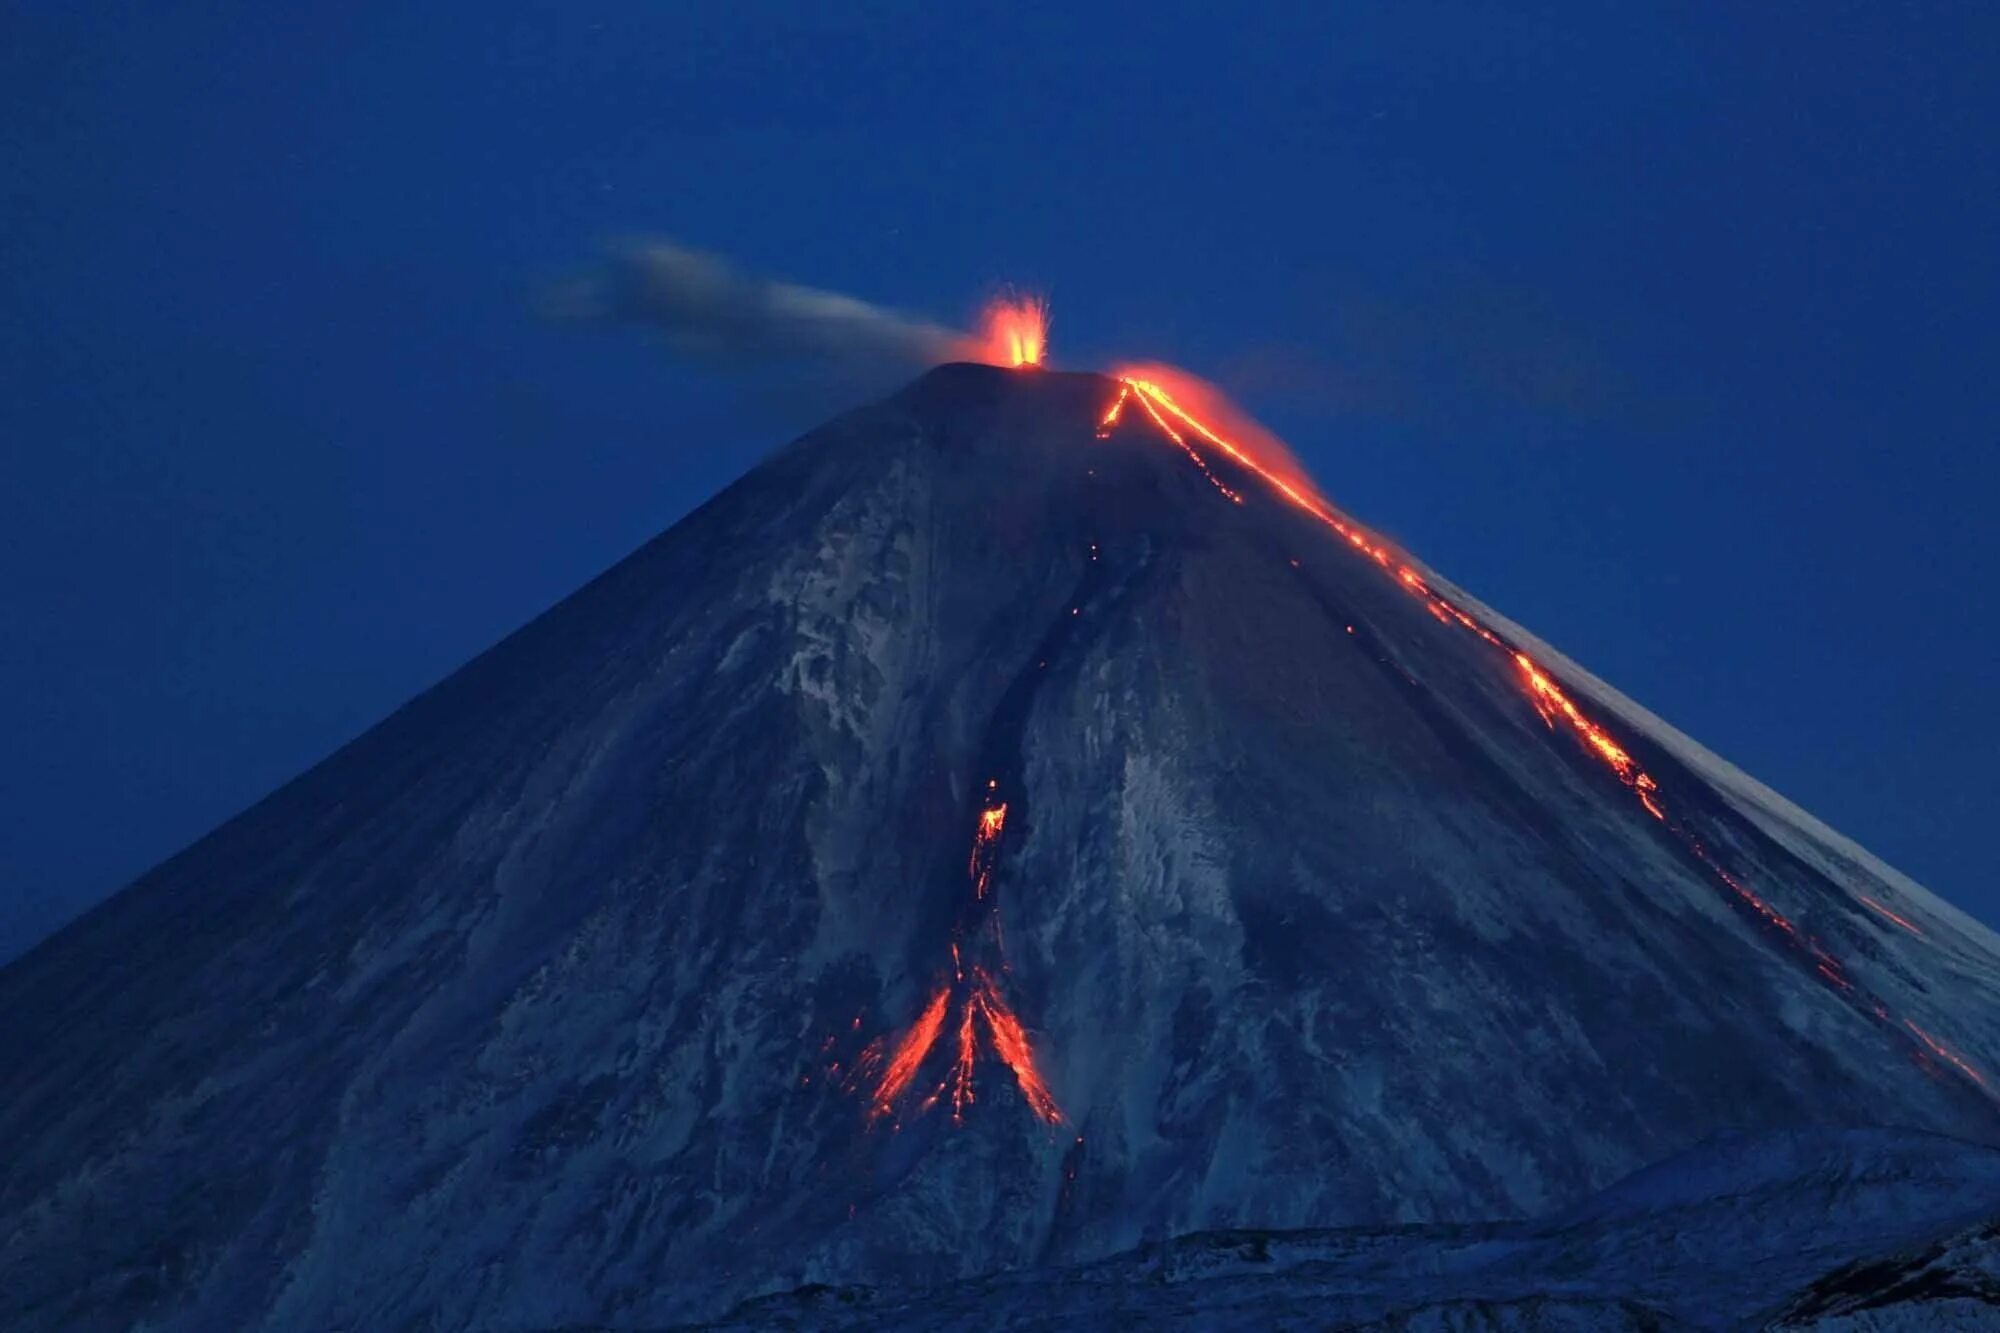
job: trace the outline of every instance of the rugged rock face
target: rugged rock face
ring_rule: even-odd
[[[1718,1131],[1898,1124],[1991,1142],[2000,1137],[2000,946],[1991,934],[1742,777],[1454,591],[1499,637],[1473,636],[1224,457],[1206,460],[1238,504],[1137,413],[1097,438],[1118,385],[1099,377],[950,366],[793,444],[637,554],[281,790],[0,973],[0,1322],[20,1328],[493,1328],[666,1325],[809,1282],[918,1282],[1097,1258],[1184,1231],[1455,1222],[1542,1215]],[[1658,782],[1670,828],[1522,687],[1511,647],[1526,646]],[[984,813],[1004,800],[1004,830],[967,865]],[[1058,1121],[1036,1113],[1021,1068],[1045,1081]],[[913,1050],[906,1087],[885,1097],[884,1077]],[[911,1038],[942,994],[935,1045]]]

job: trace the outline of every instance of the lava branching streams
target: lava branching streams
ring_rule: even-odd
[[[1037,1067],[1029,1036],[992,975],[982,965],[967,965],[956,937],[951,944],[951,974],[937,984],[915,1023],[892,1042],[880,1038],[863,1050],[852,1069],[848,1085],[868,1095],[870,1121],[893,1116],[945,1031],[950,1010],[957,1006],[957,1020],[950,1028],[954,1053],[939,1082],[916,1105],[920,1115],[948,1098],[954,1123],[962,1123],[965,1109],[974,1102],[974,1072],[982,1045],[1008,1067],[1031,1110],[1047,1124],[1061,1123],[1063,1115]],[[1006,821],[1007,803],[999,797],[999,779],[989,779],[975,824],[968,868],[974,910],[990,909],[987,899]],[[997,916],[987,915],[997,930]]]
[[[987,776],[968,821],[964,887],[949,941],[949,970],[937,973],[916,1022],[892,1040],[880,1037],[862,1050],[845,1076],[846,1086],[867,1099],[869,1121],[899,1124],[905,1114],[922,1115],[948,1101],[953,1124],[960,1124],[975,1099],[975,1075],[982,1054],[995,1057],[1009,1072],[1032,1113],[1047,1125],[1059,1124],[1065,1118],[1036,1061],[1028,1031],[1007,998],[1001,978],[1009,971],[995,893],[995,878],[1005,841],[1020,829],[1025,790],[1020,742],[1037,692],[1051,662],[1097,617],[1083,618],[1083,609],[1096,606],[1108,574],[1093,544],[1081,581],[994,707],[979,759]]]
[[[829,1070],[867,1100],[871,1123],[924,1114],[948,1100],[953,1123],[960,1123],[975,1099],[975,1075],[982,1055],[994,1057],[1007,1069],[1032,1113],[1048,1126],[1062,1123],[1065,1118],[1042,1072],[1028,1030],[1008,1000],[1004,979],[1010,972],[996,895],[996,877],[1007,842],[1018,837],[1028,816],[1023,742],[1039,691],[1082,638],[1098,632],[1136,585],[1151,557],[1143,550],[1115,568],[1092,542],[1075,585],[989,714],[977,761],[984,781],[967,816],[961,890],[949,939],[949,969],[935,973],[916,1021],[893,1039],[879,1038],[863,1049],[843,1075],[837,1065]]]
[[[1189,457],[1200,472],[1224,497],[1239,505],[1243,503],[1242,495],[1221,481],[1198,451],[1190,445],[1184,435],[1173,427],[1155,405],[1155,397],[1167,401],[1156,387],[1145,381],[1126,381],[1122,392],[1100,422],[1098,438],[1106,438],[1118,422],[1123,408],[1136,387],[1139,404],[1160,430]]]
[[[1825,948],[1723,866],[1687,820],[1672,813],[1660,785],[1601,723],[1587,715],[1545,669],[1492,628],[1438,592],[1415,568],[1392,554],[1386,544],[1198,419],[1156,380],[1133,375],[1120,376],[1119,394],[1099,422],[1098,438],[1109,438],[1135,402],[1163,436],[1190,458],[1203,476],[1227,499],[1241,505],[1244,497],[1217,476],[1195,441],[1219,450],[1267,483],[1284,499],[1332,529],[1347,545],[1388,574],[1443,624],[1464,629],[1507,655],[1518,684],[1548,729],[1566,731],[1630,793],[1635,802],[1726,890],[1734,902],[1772,934],[1825,985],[1910,1043],[1918,1063],[1932,1071],[1949,1068],[1991,1096],[1986,1080],[1968,1061],[1912,1021],[1895,1019],[1880,1000],[1863,992]],[[1860,900],[1871,910],[1904,931],[1921,936],[1923,931],[1907,918],[1866,896]]]

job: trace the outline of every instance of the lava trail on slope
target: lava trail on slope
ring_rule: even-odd
[[[1081,641],[1112,619],[1151,559],[1143,548],[1130,563],[1115,569],[1098,542],[1090,541],[1074,589],[1001,696],[987,724],[977,760],[982,777],[971,814],[965,885],[948,942],[950,966],[935,973],[927,1002],[914,1024],[896,1039],[876,1038],[856,1057],[847,1085],[867,1096],[871,1122],[894,1116],[919,1070],[934,1057],[954,1006],[960,1017],[950,1028],[952,1051],[938,1083],[915,1103],[919,1116],[949,1099],[953,1123],[962,1123],[966,1109],[975,1102],[975,1073],[981,1051],[991,1052],[1007,1067],[1029,1108],[1046,1124],[1061,1124],[1065,1118],[1038,1065],[1029,1032],[1007,999],[1001,978],[1011,971],[993,883],[1007,839],[1021,837],[1030,820],[1021,741],[1039,688],[1070,658]]]
[[[1439,592],[1417,569],[1394,554],[1385,542],[1256,458],[1252,450],[1220,434],[1179,403],[1173,393],[1155,379],[1122,374],[1118,394],[1099,420],[1098,438],[1105,439],[1128,417],[1127,406],[1135,400],[1162,436],[1182,451],[1221,495],[1236,505],[1244,504],[1242,493],[1219,478],[1194,439],[1211,445],[1268,484],[1280,496],[1336,533],[1344,544],[1381,569],[1441,623],[1471,633],[1509,658],[1517,685],[1550,732],[1565,731],[1633,797],[1633,801],[1728,893],[1733,904],[1783,944],[1788,956],[1859,1011],[1893,1034],[1928,1072],[1953,1071],[1989,1097],[1995,1096],[1981,1072],[1951,1047],[1910,1020],[1893,1015],[1883,1000],[1860,987],[1822,941],[1809,935],[1720,861],[1689,818],[1674,813],[1660,783],[1602,723],[1585,713],[1548,670],[1489,625]],[[1864,896],[1867,905],[1904,930],[1921,936],[1919,926]]]

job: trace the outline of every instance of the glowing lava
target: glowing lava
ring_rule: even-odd
[[[1549,720],[1552,712],[1561,715],[1577,733],[1627,785],[1635,786],[1639,777],[1645,777],[1648,791],[1657,790],[1657,784],[1648,776],[1635,770],[1631,757],[1595,724],[1581,714],[1569,698],[1523,653],[1515,652],[1514,658],[1525,678],[1545,721]],[[1421,590],[1428,597],[1436,597],[1426,588]],[[1657,817],[1657,807],[1652,807]]]
[[[1097,434],[1100,439],[1108,437],[1112,429],[1116,426],[1132,392],[1131,384],[1127,383],[1121,385],[1120,393],[1100,421]]]
[[[1393,554],[1386,543],[1330,506],[1279,443],[1254,429],[1212,425],[1214,394],[1189,377],[1150,368],[1121,375],[1118,393],[1097,422],[1097,438],[1108,439],[1128,417],[1130,405],[1187,457],[1218,493],[1239,506],[1246,498],[1218,475],[1205,452],[1211,448],[1269,484],[1280,497],[1332,529],[1343,543],[1416,598],[1439,624],[1464,630],[1506,656],[1508,674],[1550,732],[1567,732],[1585,754],[1628,791],[1640,810],[1683,848],[1741,908],[1830,989],[1898,1035],[1920,1064],[1936,1076],[1949,1068],[1984,1092],[1987,1081],[1972,1064],[1915,1022],[1895,1017],[1881,1000],[1857,987],[1837,958],[1724,866],[1685,817],[1677,816],[1662,785],[1604,725],[1584,711],[1549,671],[1487,624],[1436,590],[1417,568]],[[975,1075],[981,1051],[988,1050],[1007,1067],[1032,1113],[1050,1126],[1065,1119],[1038,1066],[1031,1040],[992,972],[964,956],[979,937],[1006,958],[992,889],[1010,806],[996,779],[987,782],[975,817],[966,868],[972,898],[949,943],[950,969],[935,981],[920,1016],[892,1043],[881,1037],[864,1049],[846,1078],[849,1088],[867,1087],[870,1121],[894,1115],[938,1047],[956,1005],[950,1058],[933,1088],[915,1106],[920,1115],[948,1098],[954,1125],[975,1102]],[[1046,346],[1046,306],[1039,301],[1003,300],[988,310],[977,359],[1013,368],[1041,366]],[[1898,928],[1921,936],[1917,925],[1871,898],[1861,897],[1866,907]]]
[[[1885,1023],[1895,1022],[1881,1001],[1858,991],[1838,960],[1718,861],[1686,820],[1672,816],[1660,784],[1601,723],[1587,715],[1546,670],[1484,623],[1437,592],[1411,565],[1397,562],[1384,543],[1333,509],[1316,491],[1280,446],[1248,444],[1208,425],[1162,383],[1163,374],[1150,369],[1120,374],[1119,395],[1099,422],[1098,438],[1109,438],[1129,400],[1136,399],[1165,438],[1189,456],[1206,479],[1235,504],[1243,498],[1218,477],[1189,436],[1217,449],[1270,484],[1282,498],[1332,528],[1348,545],[1388,573],[1441,623],[1461,627],[1509,656],[1524,694],[1549,729],[1566,728],[1589,754],[1627,789],[1647,815],[1666,829],[1748,911],[1781,936],[1824,983]],[[1987,1082],[1967,1060],[1906,1018],[1901,1025],[1920,1042],[1920,1053],[1942,1060],[1984,1091]],[[1863,904],[1903,930],[1922,935],[1917,925],[1864,895]]]
[[[976,829],[968,867],[976,898],[985,899],[989,887],[997,853],[998,841],[1004,827],[1007,806],[1004,801],[982,810]]]
[[[889,1048],[879,1039],[864,1050],[849,1078],[849,1087],[869,1083],[870,1120],[891,1115],[937,1044],[952,1004],[959,1005],[953,1058],[938,1084],[916,1106],[921,1116],[949,1097],[953,1124],[962,1124],[966,1109],[975,1102],[974,1081],[983,1027],[988,1048],[1011,1070],[1032,1112],[1049,1125],[1061,1123],[1064,1117],[1035,1064],[1027,1033],[990,972],[974,963],[968,970],[957,932],[949,944],[951,970],[949,979],[939,983],[916,1023]],[[999,794],[999,780],[990,779],[975,823],[967,867],[974,907],[992,927],[994,946],[1001,949],[998,916],[988,899],[1009,805]]]
[[[1284,497],[1326,521],[1336,516],[1316,493],[1308,476],[1279,439],[1231,407],[1224,396],[1197,378],[1167,366],[1152,365],[1121,372],[1122,386],[1139,394],[1142,401],[1180,422],[1181,428],[1220,450],[1273,485]],[[1175,440],[1185,451],[1194,452],[1186,439]]]
[[[980,332],[971,358],[989,364],[1020,368],[1042,366],[1047,346],[1048,307],[1046,301],[1036,297],[1003,297],[992,302],[982,314]]]
[[[1913,935],[1921,936],[1925,933],[1912,922],[1871,897],[1859,894],[1860,901],[1869,908]]]
[[[951,994],[949,988],[940,988],[933,996],[916,1023],[898,1040],[875,1089],[871,1115],[877,1117],[890,1113],[894,1104],[914,1078],[942,1028]]]
[[[1986,1086],[1984,1078],[1968,1063],[1943,1043],[1913,1022],[1905,1019],[1905,1024],[1930,1053],[1946,1061],[1982,1088]]]
[[[918,1103],[918,1114],[926,1113],[949,1095],[954,1123],[962,1123],[966,1108],[974,1103],[974,1074],[980,1048],[979,1029],[983,1027],[987,1045],[1009,1069],[1034,1115],[1050,1125],[1062,1123],[1064,1116],[1035,1064],[1032,1046],[1024,1026],[1005,999],[996,980],[984,969],[974,966],[971,985],[945,985],[935,992],[917,1023],[899,1039],[884,1066],[878,1044],[865,1053],[857,1068],[861,1076],[875,1078],[870,1097],[870,1120],[890,1116],[936,1044],[954,998],[960,1005],[953,1059],[937,1086]]]
[[[1185,437],[1171,425],[1156,406],[1155,402],[1168,402],[1162,394],[1144,382],[1134,381],[1130,385],[1139,390],[1139,403],[1165,435],[1186,453],[1203,475],[1222,495],[1238,505],[1243,503],[1242,496],[1219,479],[1199,452],[1189,444]]]
[[[964,1110],[974,1100],[972,1080],[976,1057],[976,1036],[974,1026],[974,1003],[968,1002],[963,1009],[958,1035],[957,1053],[950,1077],[954,1123],[962,1123]]]
[[[1008,1006],[991,976],[980,969],[975,971],[976,985],[972,1001],[985,1021],[995,1049],[1003,1061],[1013,1072],[1022,1093],[1035,1113],[1048,1124],[1062,1122],[1062,1114],[1035,1065],[1029,1040],[1023,1026]]]

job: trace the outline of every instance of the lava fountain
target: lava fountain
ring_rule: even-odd
[[[973,339],[966,358],[988,364],[1017,368],[1038,367],[1044,364],[1047,346],[1048,305],[1045,299],[1032,296],[1010,296],[994,299],[983,312],[978,335]]]

